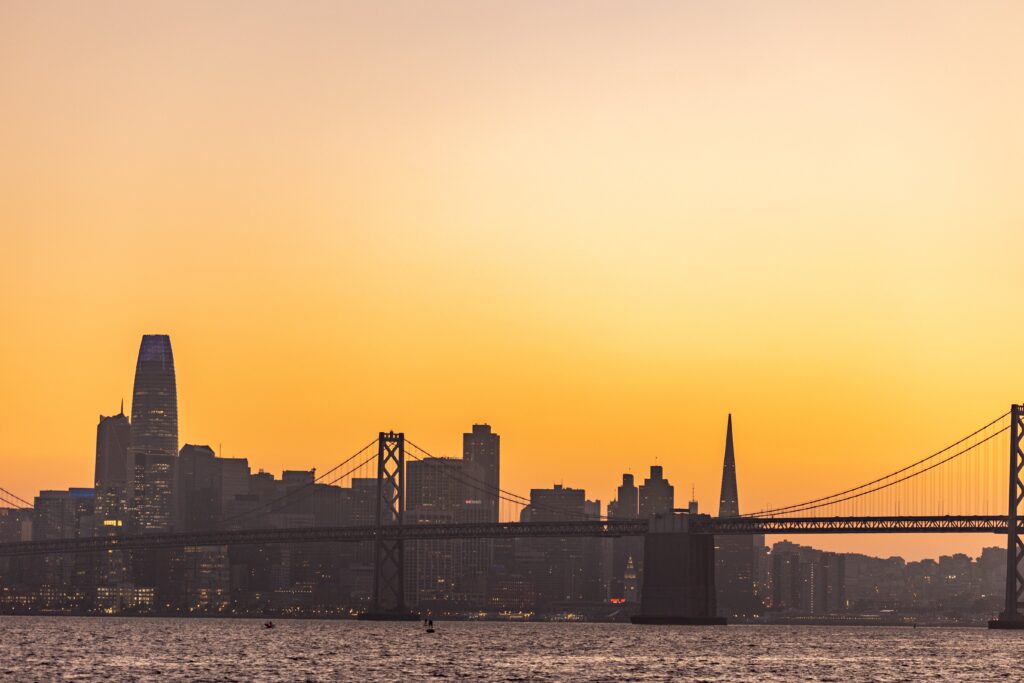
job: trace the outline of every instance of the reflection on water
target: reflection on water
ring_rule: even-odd
[[[421,623],[375,623],[344,621],[277,621],[275,629],[266,629],[260,620],[29,617],[0,617],[0,681],[75,681],[310,681],[421,680],[441,677],[497,681],[652,681],[675,680],[740,681],[793,681],[1019,680],[1024,670],[1019,659],[1024,632],[991,632],[986,629],[746,626],[714,627],[645,627],[622,624],[438,623],[436,634],[425,634]]]

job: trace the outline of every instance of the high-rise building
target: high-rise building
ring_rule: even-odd
[[[140,346],[134,382],[129,453],[129,459],[131,464],[133,525],[137,531],[165,531],[171,529],[174,505],[173,493],[174,469],[178,451],[178,432],[175,370],[170,340],[167,335],[144,335]]]
[[[624,473],[622,477],[622,483],[617,489],[617,497],[615,503],[615,519],[636,519],[639,514],[639,491],[635,484],[633,475]]]
[[[662,466],[653,464],[650,468],[650,475],[639,488],[639,516],[644,519],[655,515],[670,514],[674,508],[674,488],[664,476]]]
[[[33,540],[49,540],[91,537],[94,531],[95,494],[92,488],[72,488],[67,490],[41,491],[34,501],[32,533]],[[35,579],[38,584],[38,598],[43,606],[67,605],[91,607],[95,596],[94,564],[88,555],[74,554],[57,554],[40,557]]]
[[[411,605],[441,609],[457,607],[478,609],[485,600],[487,572],[490,566],[487,540],[433,540],[408,543],[406,557],[412,560],[410,570],[406,574],[406,596]],[[409,462],[406,466],[406,501],[405,518],[407,523],[478,523],[488,521],[490,511],[484,506],[483,495],[476,483],[485,476],[483,467],[476,462],[451,458],[434,458],[427,460]]]
[[[554,538],[550,539],[525,539],[517,545],[518,563],[535,588],[538,612],[560,612],[578,609],[581,603],[600,603],[604,598],[601,583],[601,547],[598,539],[586,538]],[[537,522],[595,519],[600,519],[600,501],[587,501],[584,490],[555,485],[549,489],[531,489],[530,504],[523,510],[522,521]]]
[[[180,531],[205,531],[213,528],[222,516],[221,480],[220,463],[211,446],[186,444],[179,453],[175,475],[175,491],[176,505],[175,528]]]
[[[627,537],[612,538],[610,589],[609,596],[613,601],[626,600],[626,582],[627,566],[636,579],[637,569],[642,564],[643,537]],[[616,499],[608,505],[608,519],[621,520],[636,519],[639,515],[639,491],[634,482],[634,475],[624,473],[622,484],[618,487]]]
[[[483,502],[486,512],[486,519],[482,521],[495,522],[499,521],[500,454],[500,436],[492,431],[488,424],[473,424],[471,432],[463,434],[463,460],[478,464],[482,471],[482,478],[485,485],[478,494]]]
[[[216,528],[226,517],[237,497],[248,493],[248,463],[243,459],[218,458],[210,446],[186,444],[179,453],[175,471],[175,529],[182,531],[203,531]],[[221,612],[228,606],[230,592],[228,550],[227,546],[202,546],[184,548],[182,574],[183,584],[179,593],[183,607],[191,611]],[[240,476],[244,476],[244,483],[235,481]],[[236,476],[229,478],[228,472],[234,472]]]
[[[130,439],[130,422],[123,412],[123,402],[119,415],[107,417],[101,416],[97,429],[95,476],[95,512],[94,516],[95,536],[113,536],[123,532],[128,521],[130,498],[130,484],[128,454]],[[129,580],[128,555],[121,551],[111,551],[97,557],[96,571],[97,585],[97,597],[108,592],[112,588],[123,584]],[[99,608],[114,610],[118,605],[98,600]]]
[[[95,472],[95,520],[98,535],[120,530],[126,522],[130,482],[128,456],[131,429],[127,416],[123,413],[123,404],[121,411],[118,415],[107,417],[101,416],[97,429]]]
[[[471,497],[481,500],[482,508],[482,515],[479,520],[483,522],[500,522],[500,436],[492,431],[489,424],[474,424],[469,432],[463,434],[463,460],[480,468],[483,485],[477,485]],[[514,581],[510,584],[506,582],[502,583],[515,564],[514,540],[510,538],[504,539],[485,539],[477,547],[482,553],[481,561],[485,564],[486,580],[491,585],[519,585]]]
[[[719,517],[735,517],[739,515],[738,493],[737,486],[732,424],[731,413],[727,420],[727,429],[720,497]]]
[[[760,612],[755,593],[755,564],[763,554],[758,548],[764,545],[763,536],[759,535],[716,536],[716,582],[718,610],[720,615],[731,617],[749,616]],[[731,413],[728,417],[719,510],[719,517],[735,517],[739,515],[739,504]]]

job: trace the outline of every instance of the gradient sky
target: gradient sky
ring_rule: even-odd
[[[705,510],[716,511],[726,413],[735,414],[741,510],[794,502],[859,483],[942,447],[1024,399],[1024,168],[1024,5],[1018,2],[371,2],[63,3],[8,0],[0,7],[0,484],[28,498],[40,489],[91,484],[96,420],[130,398],[135,357],[142,333],[170,333],[178,371],[181,443],[210,443],[265,469],[329,467],[385,429],[401,430],[437,454],[461,454],[461,434],[475,421],[489,421],[503,436],[503,484],[517,491],[564,481],[607,503],[623,470],[642,475],[652,461],[664,465],[682,504],[692,484]],[[994,537],[903,537],[805,538],[817,546],[917,557],[1001,542]]]

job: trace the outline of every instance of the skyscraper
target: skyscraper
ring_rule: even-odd
[[[129,507],[130,483],[128,458],[130,438],[130,426],[128,418],[123,414],[123,402],[119,415],[107,417],[101,416],[97,430],[95,473],[94,533],[98,536],[112,536],[123,532],[128,519]],[[108,594],[110,589],[128,581],[127,555],[121,551],[111,551],[97,557],[97,591],[98,605],[104,609],[113,609],[119,601],[110,602],[99,599]]]
[[[721,616],[731,617],[752,615],[758,612],[754,589],[755,560],[761,555],[757,552],[757,545],[763,546],[763,536],[748,535],[716,536],[716,582],[718,611]],[[739,515],[739,505],[731,413],[728,417],[719,510],[719,517],[735,517]]]
[[[94,529],[94,516],[95,502],[93,489],[83,488],[71,488],[67,490],[43,490],[35,497],[32,530],[32,540],[74,539],[92,536]],[[90,607],[93,601],[95,581],[94,564],[91,558],[74,554],[52,554],[41,557],[35,565],[33,580],[37,583],[40,599],[44,605],[55,605],[67,600],[74,606]]]
[[[130,423],[121,406],[121,412],[117,415],[107,417],[101,416],[97,429],[95,472],[95,519],[98,535],[104,531],[115,530],[123,526],[127,512],[129,485],[129,470],[128,459],[130,439]]]
[[[500,484],[500,436],[492,431],[488,424],[473,424],[471,433],[463,433],[463,459],[470,462],[476,463],[481,467],[486,490],[480,493],[486,512],[486,519],[482,521],[499,522],[498,491]]]
[[[406,597],[412,605],[434,609],[482,607],[486,592],[486,579],[490,564],[488,541],[483,539],[451,540],[412,541],[406,548],[407,569],[406,574]],[[485,476],[480,464],[463,459],[434,458],[429,460],[409,462],[406,466],[406,523],[476,523],[488,521],[479,488],[475,483]]]
[[[625,599],[626,595],[625,583],[627,568],[634,573],[634,579],[642,561],[643,537],[626,537],[612,538],[612,561],[609,597],[615,600]],[[622,474],[622,483],[617,490],[617,499],[608,505],[608,518],[618,520],[636,519],[639,514],[639,492],[634,483],[633,474]]]
[[[674,488],[664,476],[662,466],[653,464],[650,468],[650,475],[639,488],[639,516],[644,519],[655,515],[670,514],[674,507]]]
[[[165,531],[170,529],[173,516],[173,494],[174,466],[178,450],[178,435],[176,385],[173,357],[169,336],[165,335],[144,335],[140,346],[134,383],[129,454],[133,489],[132,502],[133,522],[138,531]]]
[[[727,429],[720,497],[719,517],[735,517],[739,515],[738,497],[735,460],[731,414],[729,414],[727,422]]]
[[[601,548],[598,538],[544,538],[523,540],[517,547],[517,552],[524,552],[519,564],[535,586],[537,602],[536,611],[552,613],[571,609],[583,602],[597,602],[603,599],[601,587]],[[600,501],[587,501],[585,491],[556,484],[551,489],[531,489],[530,504],[521,513],[521,521],[544,522],[589,519],[600,519]]]

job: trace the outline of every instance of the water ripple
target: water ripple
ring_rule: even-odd
[[[0,681],[201,681],[215,683],[242,681],[336,681],[465,679],[487,681],[835,681],[919,681],[1019,679],[1016,655],[1024,641],[1024,633],[975,629],[743,626],[716,627],[641,627],[622,624],[440,623],[436,634],[425,634],[418,623],[373,623],[346,621],[279,621],[273,631],[264,628],[261,620],[21,617],[0,617]]]

